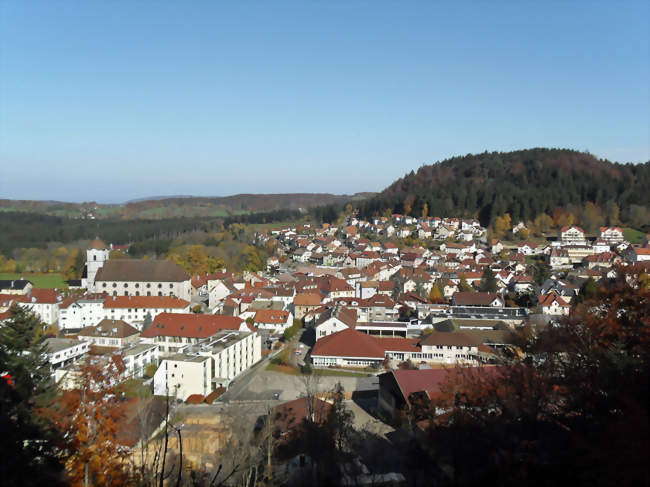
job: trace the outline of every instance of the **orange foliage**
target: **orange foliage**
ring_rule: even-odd
[[[67,440],[63,448],[65,452],[65,466],[69,481],[71,486],[82,486],[86,476],[90,485],[117,486],[128,485],[129,480],[126,462],[129,453],[118,443],[118,426],[124,419],[125,403],[116,394],[116,386],[119,382],[124,369],[123,363],[118,358],[112,358],[105,362],[95,359],[88,359],[73,371],[76,389],[63,393],[58,402],[54,419]]]

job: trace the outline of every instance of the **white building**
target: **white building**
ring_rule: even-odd
[[[104,292],[113,296],[171,296],[190,301],[192,292],[191,278],[181,267],[170,261],[139,260],[131,259],[120,259],[106,261],[96,274],[94,286],[88,288],[92,292]]]
[[[232,379],[246,370],[261,359],[261,338],[256,332],[246,332],[242,333],[224,331],[209,339],[185,348],[179,353],[163,359],[154,377],[154,395],[169,395],[185,401],[190,395],[197,394],[206,396],[219,387],[227,387]]]
[[[32,288],[26,295],[16,295],[16,304],[27,310],[32,312],[43,322],[49,325],[57,323],[59,316],[59,304],[61,299],[54,289],[44,289]]]
[[[120,351],[126,370],[126,374],[132,378],[139,378],[143,377],[146,367],[152,364],[157,365],[159,360],[158,346],[153,344],[137,343],[128,346]]]
[[[92,294],[94,295],[71,296],[65,299],[60,303],[59,312],[59,328],[63,330],[80,329],[84,328],[88,326],[93,326],[106,317],[104,311],[103,305],[106,298],[106,294]]]
[[[103,241],[98,238],[96,238],[90,245],[86,252],[87,259],[82,278],[82,287],[88,289],[93,287],[98,270],[110,259],[110,249]]]
[[[81,330],[78,335],[79,339],[86,341],[90,344],[102,347],[121,348],[138,340],[139,335],[138,330],[122,320],[116,320],[104,319],[95,326],[90,326]]]
[[[90,347],[88,342],[79,340],[62,338],[49,338],[44,341],[45,350],[46,350],[48,361],[50,363],[52,371],[56,371],[58,369],[69,365],[85,356],[89,351]]]
[[[585,234],[583,229],[577,226],[569,226],[561,228],[559,237],[563,245],[586,245]]]

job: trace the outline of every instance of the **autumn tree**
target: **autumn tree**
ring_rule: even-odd
[[[413,204],[415,203],[415,196],[412,194],[410,194],[405,197],[403,204],[403,211],[404,215],[410,215],[413,208]]]
[[[450,466],[449,473],[440,477],[438,485],[475,485],[495,482],[501,485],[567,485],[643,485],[648,476],[648,427],[650,404],[647,387],[650,377],[650,279],[644,266],[617,267],[617,277],[597,286],[595,294],[574,306],[572,313],[558,324],[535,335],[531,333],[521,346],[528,354],[525,360],[514,360],[507,366],[487,368],[460,368],[450,374],[431,403],[424,403],[420,412],[429,423],[429,462]],[[487,450],[494,451],[495,455],[480,455]]]
[[[493,233],[496,238],[503,238],[507,236],[512,227],[511,218],[510,213],[506,213],[502,216],[497,216],[495,220],[494,225]]]
[[[78,249],[74,249],[68,253],[63,272],[64,278],[68,280],[73,279],[80,279],[85,263],[85,258],[84,253]]]
[[[124,403],[117,394],[116,387],[121,380],[125,368],[119,357],[113,356],[105,360],[94,358],[86,360],[69,372],[70,376],[61,380],[69,381],[74,388],[61,396],[58,407],[57,423],[66,440],[64,451],[66,472],[72,486],[98,485],[115,486],[127,485],[129,477],[128,463],[128,451],[120,445],[118,437],[118,428],[125,418]]]
[[[438,282],[436,282],[432,287],[430,292],[429,295],[429,300],[433,303],[440,303],[444,302],[444,299],[442,291],[440,286]]]

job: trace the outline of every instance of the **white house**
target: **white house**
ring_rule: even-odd
[[[616,245],[621,243],[625,240],[622,228],[618,227],[600,227],[600,233],[599,238],[608,243],[612,245]]]
[[[546,315],[568,315],[570,311],[570,304],[566,301],[560,296],[554,292],[547,294],[543,294],[539,296],[539,304],[542,309],[542,313]]]
[[[559,237],[563,245],[585,245],[586,243],[584,230],[577,226],[572,225],[561,228]]]
[[[90,351],[89,343],[84,341],[64,338],[49,338],[44,341],[44,345],[49,363],[53,372],[58,369],[69,365],[85,356]]]
[[[329,308],[321,314],[315,326],[316,336],[316,341],[328,335],[350,328],[354,328],[357,321],[357,315],[356,310],[337,306]]]
[[[290,311],[284,310],[262,309],[256,312],[253,319],[253,323],[257,328],[262,329],[270,330],[275,333],[282,333],[293,324],[293,315]]]
[[[139,335],[138,330],[122,320],[116,320],[104,319],[95,326],[90,326],[81,330],[78,335],[79,339],[86,341],[92,345],[115,348],[121,348],[138,340]]]

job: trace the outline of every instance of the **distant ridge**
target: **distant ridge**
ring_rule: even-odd
[[[77,218],[108,219],[112,218],[129,219],[154,219],[184,217],[226,217],[237,215],[278,210],[303,210],[322,205],[335,204],[344,204],[350,201],[358,201],[372,196],[376,193],[358,193],[351,195],[338,195],[326,193],[281,193],[277,194],[240,194],[222,197],[204,197],[183,195],[173,196],[157,196],[135,199],[122,204],[103,204],[94,202],[76,203],[52,201],[18,200],[0,199],[0,209],[7,211],[24,211],[34,213]]]

